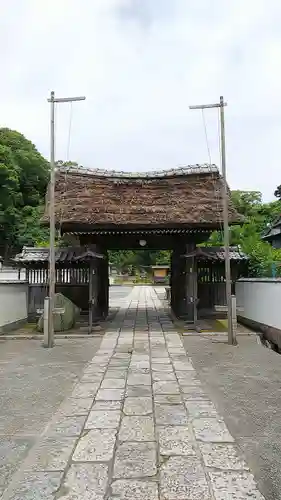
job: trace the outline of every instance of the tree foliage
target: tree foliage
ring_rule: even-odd
[[[262,196],[260,192],[254,191],[244,192],[246,191],[233,191],[231,194],[233,203],[238,212],[244,216],[244,224],[233,226],[230,229],[230,245],[239,245],[244,252],[249,256],[249,271],[252,276],[271,276],[273,268],[275,266],[277,275],[281,275],[281,250],[275,249],[268,243],[262,240],[261,237],[264,233],[266,229],[281,212],[281,202],[280,200],[269,203],[262,203]],[[223,231],[215,231],[211,236],[206,245],[223,245]]]
[[[140,249],[139,251],[127,250],[113,251],[109,252],[109,260],[112,265],[120,272],[125,272],[134,273],[138,270],[149,270],[150,266],[158,264],[170,265],[170,252],[165,250],[159,251],[153,251]]]
[[[6,256],[19,249],[25,244],[34,244],[39,239],[46,238],[46,231],[41,228],[39,224],[40,215],[42,211],[49,173],[49,164],[37,150],[35,146],[20,133],[3,127],[0,131],[0,244],[1,252]]]

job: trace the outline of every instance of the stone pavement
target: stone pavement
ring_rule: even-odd
[[[215,407],[203,390],[191,361],[187,356],[181,340],[153,289],[149,287],[135,287],[127,298],[105,335],[98,351],[86,368],[80,381],[75,387],[70,397],[65,400],[45,431],[41,441],[32,450],[3,496],[3,500],[115,500],[231,500],[262,499],[247,465],[239,454],[233,439]]]

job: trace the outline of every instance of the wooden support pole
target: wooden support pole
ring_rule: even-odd
[[[49,348],[49,320],[50,306],[50,302],[49,297],[45,297],[44,302],[43,321],[43,347]]]
[[[89,267],[89,332],[87,333],[91,334],[92,333],[93,321],[93,264],[91,260]]]
[[[233,340],[232,344],[235,345],[237,345],[237,306],[236,297],[235,295],[231,295],[231,306],[232,322]]]

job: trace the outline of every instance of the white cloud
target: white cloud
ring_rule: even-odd
[[[280,69],[281,37],[279,30],[281,19],[281,8],[277,0],[228,0],[198,0],[194,3],[182,0],[85,0],[79,3],[75,0],[50,0],[44,3],[33,0],[14,0],[6,3],[0,22],[0,43],[5,49],[1,59],[1,124],[21,131],[36,144],[43,154],[48,155],[49,141],[49,111],[47,101],[48,93],[53,89],[61,96],[87,94],[86,102],[73,105],[73,119],[70,157],[87,166],[129,170],[143,170],[169,168],[181,164],[200,163],[208,160],[201,112],[189,110],[189,105],[217,101],[222,93],[228,102],[226,110],[227,158],[229,181],[232,188],[262,190],[266,199],[270,199],[275,188],[280,183],[279,150],[281,127],[281,73]],[[57,158],[65,159],[70,109],[68,105],[61,105],[57,111]],[[213,161],[219,162],[217,114],[215,110],[205,112]]]

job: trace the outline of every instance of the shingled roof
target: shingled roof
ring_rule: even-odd
[[[200,247],[196,247],[194,251],[184,255],[183,257],[196,257],[198,261],[210,260],[221,261],[225,261],[225,248],[222,246],[204,246]],[[250,260],[246,253],[242,251],[242,249],[238,246],[229,246],[229,254],[230,260],[235,261],[245,261]]]
[[[57,264],[76,263],[79,261],[88,261],[90,257],[99,259],[103,258],[103,255],[94,251],[91,247],[85,247],[73,247],[59,248],[61,247],[55,249],[55,260]],[[48,263],[49,259],[49,247],[30,247],[24,246],[21,253],[17,254],[13,260],[15,263],[24,265],[29,264],[36,264],[40,263],[41,264]]]
[[[270,241],[279,237],[280,239],[281,233],[281,214],[279,214],[275,219],[272,224],[268,227],[262,237],[262,239],[266,241]]]
[[[164,171],[133,173],[86,169],[82,167],[60,168],[56,174],[56,221],[62,224],[97,226],[102,227],[114,226],[147,227],[166,227],[194,225],[201,226],[219,227],[222,221],[222,203],[221,196],[222,180],[216,165],[196,165]],[[230,202],[229,207],[229,223],[239,222],[240,218]],[[43,221],[48,222],[48,202]]]

